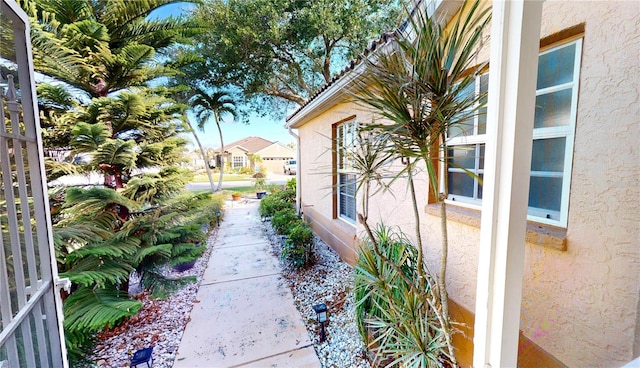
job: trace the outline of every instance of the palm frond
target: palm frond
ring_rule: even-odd
[[[142,306],[141,302],[128,299],[125,293],[116,290],[95,288],[81,287],[66,299],[64,305],[64,312],[65,318],[64,322],[65,330],[84,332],[93,332],[98,331],[108,326],[112,327],[117,325],[125,319],[134,315],[139,311]]]
[[[87,189],[73,188],[69,188],[66,193],[66,201],[65,206],[68,212],[82,213],[87,214],[97,214],[106,211],[114,205],[118,205],[126,207],[131,210],[138,209],[138,204],[110,189],[96,188]]]
[[[71,142],[72,147],[77,151],[82,153],[94,151],[109,138],[109,134],[108,128],[103,124],[91,124],[80,122],[72,129],[71,134],[72,139]]]

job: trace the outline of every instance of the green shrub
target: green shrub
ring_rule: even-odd
[[[295,189],[292,190],[288,188],[286,189],[274,194],[273,196],[279,199],[283,200],[292,204],[292,206],[294,202],[296,197]]]
[[[294,191],[295,194],[296,188],[296,180],[294,177],[286,182],[286,189]]]
[[[306,223],[300,222],[292,227],[281,253],[281,257],[291,263],[296,268],[302,268],[312,263],[313,237],[313,233],[310,227]]]
[[[282,191],[265,197],[261,200],[259,208],[259,212],[262,217],[271,217],[277,212],[284,209],[294,209],[290,194],[287,190]]]
[[[271,220],[272,225],[277,234],[284,235],[288,235],[292,228],[300,222],[301,222],[294,209],[290,208],[286,208],[279,211],[274,214]]]

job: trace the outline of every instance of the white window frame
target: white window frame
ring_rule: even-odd
[[[550,177],[555,176],[564,178],[561,191],[560,210],[556,212],[544,209],[529,207],[527,219],[536,222],[566,228],[568,221],[568,214],[575,132],[577,117],[577,110],[582,49],[582,38],[552,46],[538,54],[540,56],[575,44],[573,81],[536,90],[536,97],[542,95],[571,88],[572,92],[569,121],[567,125],[550,127],[534,128],[533,133],[533,140],[557,138],[565,138],[564,165],[562,173],[550,172],[531,172],[532,176],[545,176]],[[486,134],[477,134],[478,124],[478,117],[475,116],[473,134],[464,135],[447,138],[447,148],[464,145],[480,145],[486,142]],[[450,204],[477,209],[481,209],[481,199],[450,194],[446,202]],[[448,175],[449,171],[463,171],[459,169],[448,169],[442,163],[440,169],[443,173],[439,185],[444,188],[444,175]],[[481,175],[484,171],[478,168],[479,157],[476,157],[476,172]],[[475,85],[478,94],[480,86],[480,76],[478,76]],[[474,196],[477,192],[477,178],[474,178]]]
[[[453,137],[447,138],[447,150],[451,149],[457,146],[473,146],[476,153],[475,158],[475,166],[471,171],[477,175],[482,175],[485,170],[479,168],[480,156],[479,158],[480,145],[484,145],[486,141],[486,133],[479,134],[479,114],[473,117],[473,129],[471,134],[459,134]],[[449,193],[447,202],[452,203],[466,207],[477,208],[481,207],[481,199],[477,198],[479,189],[479,182],[478,177],[473,177],[474,182],[473,197],[468,197]],[[476,77],[474,86],[475,90],[474,92],[477,96],[480,92],[481,85],[480,81],[483,76],[488,76],[488,73],[482,73]],[[448,176],[449,172],[465,173],[464,169],[456,168],[445,168],[442,162],[441,171]],[[439,186],[444,187],[444,175]],[[448,152],[444,152],[441,154],[448,154]]]
[[[355,119],[343,122],[336,126],[336,160],[337,204],[337,214],[339,218],[353,225],[356,223],[357,209],[357,197],[355,188],[353,198],[342,193],[341,188],[347,183],[342,183],[341,174],[354,175],[358,174],[354,168],[353,159],[349,159],[349,155],[353,154],[355,147],[356,137],[358,124]],[[353,206],[354,217],[352,218],[340,212],[343,205],[343,203],[348,200],[353,202],[345,205],[349,206]]]
[[[240,156],[232,155],[232,167],[233,169],[237,168],[241,168],[246,166],[246,156]],[[237,165],[239,164],[240,166]]]

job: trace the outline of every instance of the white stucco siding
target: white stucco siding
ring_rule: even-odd
[[[640,187],[637,182],[640,177],[640,92],[638,85],[640,50],[640,5],[636,2],[572,2],[546,1],[543,8],[542,37],[551,35],[581,23],[585,23],[580,73],[580,81],[567,232],[567,251],[560,251],[527,242],[521,316],[521,328],[527,337],[570,367],[616,366],[628,362],[640,353],[638,345],[638,305],[640,278]],[[478,254],[479,228],[451,220],[449,215],[449,252],[447,280],[450,297],[469,310],[474,310]],[[372,203],[372,215],[384,220],[387,225],[400,225],[413,239],[413,218],[405,187],[395,186],[394,196],[378,196]],[[440,218],[432,210],[422,214],[425,251],[430,270],[438,271],[441,239]]]
[[[310,121],[298,129],[298,133],[300,137],[300,162],[298,167],[301,171],[302,197],[303,205],[312,205],[314,210],[329,220],[333,217],[332,189],[332,125],[357,114],[356,107],[352,104],[339,104],[321,116]]]
[[[544,36],[584,22],[585,26],[573,163],[567,232],[567,252],[560,252],[533,245],[528,247],[521,327],[527,336],[570,366],[607,366],[624,364],[634,358],[633,345],[638,322],[638,303],[640,279],[640,211],[638,206],[640,169],[639,162],[640,112],[638,83],[640,52],[640,4],[636,2],[568,2],[546,1],[543,10],[542,32]]]
[[[581,23],[585,23],[569,207],[566,252],[527,243],[521,317],[521,328],[528,338],[569,366],[584,367],[622,365],[638,355],[638,305],[640,278],[640,209],[639,204],[640,153],[638,141],[640,134],[640,93],[638,86],[640,51],[640,5],[636,2],[570,2],[546,1],[543,9],[542,38]],[[478,228],[454,222],[449,222],[449,265],[447,279],[450,296],[464,307],[473,310],[477,267]],[[426,236],[428,244],[438,244],[440,237],[440,218],[428,215]],[[437,267],[437,255],[427,252],[431,268]]]

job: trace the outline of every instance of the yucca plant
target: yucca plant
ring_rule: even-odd
[[[406,237],[398,230],[379,225],[373,232],[376,242],[364,240],[354,269],[355,277],[356,316],[359,330],[368,347],[375,353],[374,366],[401,366],[422,367],[441,366],[442,362],[451,358],[446,355],[446,341],[441,324],[427,297],[428,290],[419,290],[414,285],[420,285],[416,249]],[[386,261],[376,254],[383,253]],[[373,247],[379,247],[376,252]]]
[[[390,151],[395,158],[404,157],[409,159],[404,173],[407,177],[415,220],[415,234],[419,265],[423,264],[423,246],[414,180],[415,170],[420,165],[426,167],[431,188],[435,191],[438,186],[438,155],[446,150],[447,132],[463,124],[480,110],[484,96],[468,95],[466,90],[483,66],[474,64],[481,45],[483,35],[490,19],[489,9],[482,10],[479,1],[470,3],[465,1],[457,17],[446,31],[437,19],[432,19],[423,12],[409,14],[411,35],[396,34],[396,49],[391,52],[378,54],[376,59],[367,63],[367,71],[361,81],[355,97],[363,105],[373,110],[384,123],[370,125],[367,129],[388,136],[390,143]],[[441,224],[442,236],[440,269],[437,275],[426,275],[418,266],[418,272],[423,283],[436,282],[428,288],[437,301],[436,310],[441,310],[440,316],[449,356],[456,365],[451,338],[453,332],[448,309],[448,298],[445,281],[448,250],[448,239],[445,201],[447,197],[446,172],[444,176],[445,186],[436,199],[441,208]],[[444,162],[447,168],[448,160],[445,155]]]

